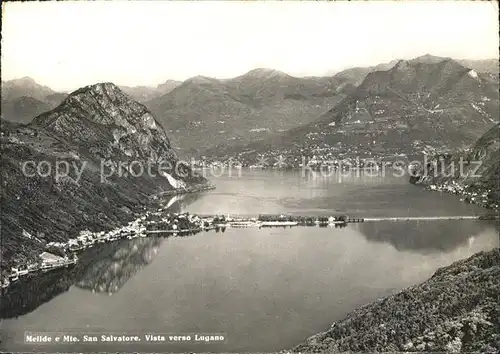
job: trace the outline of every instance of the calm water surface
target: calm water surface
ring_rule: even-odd
[[[18,282],[1,300],[2,314],[0,351],[270,351],[292,347],[310,335],[326,329],[356,307],[425,280],[438,268],[482,250],[499,247],[496,224],[485,221],[423,221],[417,222],[380,222],[352,224],[345,228],[227,229],[224,233],[209,232],[187,237],[133,239],[96,248],[83,255],[77,268],[49,273],[32,281]],[[294,172],[242,171],[241,176],[214,178],[217,189],[200,195],[190,195],[166,201],[173,209],[203,214],[224,213],[250,215],[265,213],[323,214],[340,213],[361,217],[390,216],[472,215],[486,212],[477,206],[459,202],[455,196],[425,191],[401,178],[351,177],[308,178]],[[145,343],[122,346],[117,344],[23,345],[24,331],[98,333],[226,333],[227,343],[191,345],[172,345]]]

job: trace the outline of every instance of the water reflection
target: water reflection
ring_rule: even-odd
[[[164,239],[160,237],[149,237],[124,240],[113,243],[100,245],[94,248],[90,249],[79,255],[79,262],[75,266],[41,274],[31,278],[20,280],[12,285],[2,293],[0,300],[0,318],[13,318],[28,314],[55,297],[69,290],[71,286],[75,285],[80,288],[91,290],[97,293],[116,293],[135,274],[141,269],[151,263]],[[200,198],[203,194],[197,193],[183,196],[172,196],[164,199],[161,203],[171,212],[179,212],[191,203]]]
[[[120,290],[130,278],[136,274],[143,268],[152,262],[154,258],[157,254],[163,239],[162,237],[150,237],[125,240],[110,245],[104,249],[98,257],[93,256],[93,260],[75,285],[80,288],[90,290],[95,293],[105,293],[112,294]],[[170,196],[161,201],[161,205],[169,212],[180,212],[193,202],[201,197],[201,193],[194,194],[186,194]]]
[[[106,293],[111,294],[116,292],[134,275],[141,269],[152,262],[153,258],[158,254],[159,247],[163,240],[156,237],[150,238],[140,238],[129,240],[124,240],[114,244],[111,244],[100,254],[98,259],[94,259],[76,285],[79,288],[90,290],[97,293]]]
[[[31,312],[44,303],[61,294],[69,290],[70,286],[74,284],[79,270],[75,268],[75,272],[64,270],[58,270],[40,275],[30,280],[24,281],[19,281],[11,285],[2,295],[0,302],[0,318],[15,318]]]
[[[473,242],[471,238],[489,229],[495,230],[495,223],[484,221],[437,220],[431,221],[411,221],[405,222],[399,221],[395,222],[389,221],[368,222],[356,224],[352,224],[350,227],[357,229],[367,240],[379,243],[388,243],[395,247],[398,251],[412,251],[420,253],[427,253],[448,252],[453,250],[460,246]]]

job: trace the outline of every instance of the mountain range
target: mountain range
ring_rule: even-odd
[[[179,86],[183,82],[174,80],[167,80],[167,81],[154,87],[148,86],[118,86],[121,90],[137,101],[143,103],[166,94],[174,89]]]
[[[371,73],[389,71],[401,61],[394,60],[390,62],[371,67],[347,69],[329,77],[294,77],[280,71],[269,69],[255,69],[236,78],[222,80],[201,76],[190,78],[165,95],[143,102],[173,136],[173,142],[181,155],[210,155],[234,149],[256,141],[264,141],[265,145],[282,137],[290,138],[288,133],[307,125],[312,124],[328,111],[335,109],[338,103],[356,93],[358,88]],[[465,60],[457,62],[449,58],[437,57],[427,54],[408,62],[432,66],[444,62],[465,63],[482,77],[492,83],[494,90],[498,91],[498,60]],[[377,81],[378,77],[370,76],[371,81]],[[433,75],[418,72],[416,75]],[[472,133],[472,140],[479,136]]]
[[[196,154],[219,144],[233,145],[259,139],[270,134],[274,134],[308,122],[335,105],[344,96],[343,85],[347,85],[347,79],[343,80],[332,77],[314,77],[296,78],[279,71],[268,69],[256,69],[236,78],[222,80],[201,76],[190,78],[170,92],[145,103],[160,121],[177,138],[174,142],[180,148],[180,152]]]
[[[1,191],[2,262],[8,264],[21,263],[36,258],[46,242],[64,241],[77,235],[80,230],[88,228],[92,231],[107,230],[131,220],[137,212],[150,203],[150,197],[156,193],[186,191],[211,187],[204,178],[193,173],[187,165],[177,165],[178,159],[164,130],[145,106],[133,100],[112,83],[100,83],[79,89],[68,95],[59,106],[38,116],[28,126],[1,120],[1,140],[2,152],[0,160]]]
[[[322,156],[327,159],[340,156],[372,156],[405,154],[416,155],[429,151],[450,149],[468,146],[474,142],[498,121],[499,111],[498,81],[491,80],[490,76],[465,67],[453,59],[426,56],[407,61],[401,60],[388,70],[370,72],[358,87],[339,103],[310,123],[293,128],[280,135],[244,146],[209,150],[205,155],[223,158],[232,157],[249,164],[255,163],[261,155],[272,156],[289,156],[293,160],[298,156]]]
[[[1,104],[2,118],[15,122],[28,123],[36,116],[57,106],[66,97],[65,93],[56,92],[46,86],[41,85],[35,82],[32,78],[24,77],[24,78],[7,81],[2,81],[2,99]]]
[[[156,87],[138,86],[134,87],[120,86],[121,90],[135,100],[145,105],[156,117],[161,125],[170,133],[173,145],[181,155],[222,154],[232,149],[245,150],[248,143],[259,142],[256,147],[252,144],[250,149],[259,149],[258,145],[270,146],[272,141],[287,139],[297,134],[315,133],[310,128],[322,120],[326,121],[341,110],[349,111],[354,103],[343,99],[362,94],[363,89],[370,95],[377,93],[378,85],[384,85],[384,80],[393,86],[382,73],[390,71],[394,73],[402,72],[401,63],[409,63],[409,67],[418,63],[421,67],[418,72],[401,74],[399,78],[407,74],[427,80],[427,84],[413,87],[423,95],[428,94],[427,89],[434,90],[434,94],[439,94],[438,90],[466,90],[467,88],[455,87],[450,75],[458,74],[458,65],[474,70],[482,80],[487,80],[494,90],[498,91],[498,60],[453,60],[428,54],[409,61],[393,61],[375,66],[351,68],[325,77],[294,77],[280,71],[269,69],[256,69],[232,79],[219,79],[197,76],[183,82],[168,80]],[[57,106],[68,94],[55,92],[29,78],[2,82],[2,118],[15,122],[28,123],[36,116]],[[432,78],[443,81],[448,76],[450,87],[433,88]],[[358,102],[358,110],[363,110],[363,105],[373,106],[368,100]],[[410,83],[401,92],[415,93]],[[390,99],[385,92],[383,106]],[[469,136],[473,139],[479,135],[473,131]],[[440,69],[439,64],[454,63]],[[463,114],[468,114],[469,109],[460,108]],[[444,97],[438,101],[446,103],[448,97]],[[344,106],[336,106],[341,100]],[[454,72],[445,73],[448,68]],[[475,102],[476,107],[483,109]]]
[[[393,60],[386,63],[382,63],[375,66],[363,67],[355,67],[346,69],[338,73],[336,72],[330,72],[325,76],[332,76],[336,74],[341,74],[353,76],[357,78],[357,86],[361,83],[368,73],[376,71],[385,71],[390,69],[396,65],[399,60]],[[482,59],[478,60],[466,59],[456,59],[457,62],[466,67],[474,70],[480,73],[487,74],[499,74],[499,63],[498,59]],[[421,62],[426,63],[436,63],[447,59],[451,59],[453,58],[436,56],[430,54],[426,54],[415,58]]]
[[[498,76],[499,72],[499,60],[497,59],[470,60],[469,60],[463,59],[458,61],[459,63],[466,67],[473,69],[479,73],[488,74],[493,74]]]

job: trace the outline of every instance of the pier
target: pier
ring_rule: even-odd
[[[485,215],[481,216],[475,215],[477,216],[432,216],[410,217],[388,217],[368,218],[364,218],[364,222],[383,221],[425,221],[448,220],[498,220],[500,216],[496,215]]]
[[[301,216],[280,214],[282,215],[261,215],[252,217],[247,215],[197,215],[204,222],[206,226],[193,229],[169,229],[170,225],[165,225],[166,228],[162,227],[154,229],[148,229],[145,234],[168,234],[179,235],[195,233],[212,230],[224,230],[227,228],[244,228],[255,227],[259,228],[274,227],[312,227],[316,226],[323,227],[344,227],[348,224],[355,223],[373,222],[382,221],[400,222],[423,221],[452,220],[499,220],[498,215],[476,215],[454,216],[411,216],[389,217],[370,217],[366,218],[358,217],[349,217],[346,215],[324,216]]]
[[[348,217],[344,215],[340,216],[336,215],[332,216],[308,216],[284,215],[281,220],[286,221],[298,221],[300,226],[301,223],[309,222],[317,224],[320,223],[355,223],[364,222],[387,221],[425,221],[448,220],[500,220],[500,215],[478,215],[446,216],[407,216],[385,217]],[[252,217],[247,215],[243,216],[233,215],[228,215],[224,217],[229,221],[236,220],[239,222],[248,221],[261,221],[264,219],[258,216]],[[199,216],[203,218],[216,218],[221,216],[211,215]],[[281,218],[276,217],[275,221],[280,221]]]

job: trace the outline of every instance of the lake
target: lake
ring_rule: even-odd
[[[425,280],[438,268],[481,251],[499,247],[496,222],[471,220],[445,221],[372,222],[350,224],[344,228],[297,227],[293,228],[228,229],[224,232],[208,232],[186,237],[154,237],[125,240],[97,247],[83,254],[78,265],[73,268],[47,273],[35,279],[16,283],[2,299],[2,320],[0,324],[0,351],[149,351],[202,351],[206,352],[275,351],[292,347],[314,333],[322,331],[357,307]],[[487,211],[477,206],[460,202],[456,196],[427,191],[408,183],[406,178],[357,176],[345,177],[335,174],[329,177],[305,176],[298,172],[243,170],[240,177],[237,172],[212,179],[217,190],[165,200],[172,210],[203,214],[221,213],[247,215],[282,212],[300,215],[326,215],[339,213],[361,217],[478,215]],[[127,345],[116,343],[23,344],[25,331],[36,332],[141,334],[221,333],[227,338],[224,343],[180,344],[158,344],[141,342]]]

